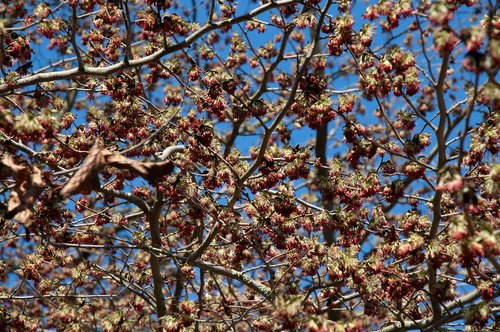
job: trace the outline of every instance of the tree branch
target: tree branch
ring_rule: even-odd
[[[190,35],[183,41],[174,45],[161,49],[148,56],[137,59],[133,59],[105,67],[92,67],[74,68],[61,71],[46,73],[41,73],[21,78],[12,84],[4,83],[0,85],[0,94],[8,93],[16,89],[39,83],[69,79],[84,75],[100,77],[108,76],[116,72],[145,65],[159,60],[166,55],[176,52],[189,47],[194,42],[202,36],[212,31],[224,28],[242,22],[247,21],[271,9],[299,2],[298,0],[281,0],[269,2],[243,15],[233,18],[207,24],[202,27]]]
[[[264,157],[270,137],[281,121],[294,103],[299,83],[305,73],[310,62],[314,54],[315,47],[319,40],[321,29],[316,29],[315,37],[313,40],[313,44],[299,71],[298,71],[289,97],[287,102],[264,135],[256,160],[245,173],[241,177],[237,184],[233,195],[228,203],[227,207],[230,208],[234,207],[242,192],[245,181],[251,176],[261,163]],[[200,257],[208,247],[217,234],[221,223],[216,222],[205,240],[195,251],[189,258],[189,261],[193,261]],[[318,22],[318,26],[321,26],[325,18],[327,12],[333,1],[329,0],[324,9]]]
[[[156,303],[157,315],[160,318],[166,315],[167,311],[163,294],[163,279],[160,270],[160,259],[156,255],[150,254],[150,261],[153,280],[153,291]],[[150,228],[152,247],[156,249],[161,249],[162,245],[161,240],[159,224],[159,219],[163,206],[162,195],[158,194],[157,200],[148,215],[148,220]]]
[[[446,52],[443,57],[442,63],[437,83],[435,87],[437,98],[440,117],[437,132],[438,155],[437,182],[446,163],[446,141],[445,132],[447,116],[447,111],[444,96],[444,85],[450,56],[450,52]],[[441,309],[439,301],[435,297],[437,282],[437,276],[436,269],[430,264],[428,264],[428,271],[430,298],[433,314],[433,319],[438,319],[441,315]],[[433,214],[433,218],[430,230],[428,243],[431,243],[437,234],[441,217],[441,207],[442,191],[437,189],[432,204]]]

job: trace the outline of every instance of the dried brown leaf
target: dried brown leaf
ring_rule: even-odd
[[[17,165],[14,160],[14,158],[10,155],[5,155],[1,162],[2,170],[2,175],[4,172],[8,176],[13,176],[15,180],[19,179],[23,179],[27,177],[29,173],[29,168],[26,166]]]
[[[99,179],[98,174],[106,165],[105,154],[110,152],[102,148],[97,142],[89,152],[83,163],[84,164],[71,178],[64,186],[61,190],[60,194],[64,197],[72,195],[76,193],[82,193],[86,194],[99,187]]]
[[[144,178],[150,182],[172,172],[174,168],[173,162],[167,160],[160,162],[146,162],[130,159],[122,155],[116,154],[104,148],[100,144],[95,144],[84,161],[84,166],[74,174],[72,178],[68,181],[61,191],[63,197],[78,193],[88,193],[99,187],[99,181],[98,174],[105,166],[111,166],[120,169],[125,169],[136,175]]]
[[[42,177],[42,171],[37,167],[35,165],[29,179],[30,184],[27,189],[23,196],[23,202],[31,206],[35,203],[36,200],[43,190],[46,184]]]
[[[30,226],[33,215],[33,206],[39,196],[45,187],[45,182],[42,177],[42,172],[38,167],[34,166],[31,174],[28,166],[17,165],[12,157],[13,156],[6,156],[1,160],[2,169],[2,173],[8,176],[12,176],[15,180],[15,184],[8,202],[8,211],[5,216],[7,218],[11,218],[15,217],[15,219],[26,226]]]
[[[152,181],[172,172],[174,167],[171,161],[167,160],[160,162],[143,162],[135,160],[129,159],[121,155],[113,154],[106,158],[109,163],[109,165],[118,168],[123,168],[128,170],[132,173],[139,176],[143,177],[147,180]]]

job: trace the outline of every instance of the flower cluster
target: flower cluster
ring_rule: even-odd
[[[28,36],[18,34],[13,32],[6,34],[3,38],[3,44],[2,46],[4,54],[2,57],[2,65],[9,67],[13,66],[15,62],[23,63],[30,60],[32,55],[32,50],[30,44],[30,40]]]
[[[4,306],[0,306],[0,326],[8,331],[47,330],[217,330],[360,331],[382,329],[439,329],[441,322],[467,324],[466,329],[493,330],[500,220],[500,166],[494,161],[499,151],[498,114],[500,99],[496,72],[500,59],[500,19],[478,0],[443,0],[435,1],[381,0],[357,11],[352,0],[326,1],[190,1],[154,0],[135,1],[75,0],[61,1],[10,0],[0,5],[0,210],[0,277]]]
[[[418,78],[418,72],[415,66],[415,57],[409,52],[405,52],[398,47],[393,47],[390,52],[383,55],[380,59],[376,67],[371,67],[374,65],[372,61],[365,60],[360,62],[360,68],[368,68],[360,78],[361,85],[368,96],[377,95],[383,97],[388,95],[391,89],[397,97],[405,91],[407,95],[412,96],[418,92],[420,85],[420,81]]]

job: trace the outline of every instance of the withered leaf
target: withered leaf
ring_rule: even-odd
[[[171,161],[167,160],[160,162],[143,162],[135,160],[129,159],[121,155],[117,154],[113,154],[106,157],[107,162],[108,160],[109,165],[118,168],[123,168],[128,170],[132,173],[140,176],[144,178],[149,181],[152,181],[164,175],[168,174],[172,172],[174,167]]]
[[[33,165],[31,173],[28,166],[17,165],[11,155],[8,155],[3,158],[0,164],[2,167],[2,175],[12,176],[14,178],[15,184],[8,202],[7,211],[4,218],[14,218],[21,223],[28,227],[31,223],[33,215],[33,205],[45,187],[45,182],[42,177],[42,171],[37,167]]]
[[[146,162],[130,159],[122,155],[114,153],[104,148],[99,144],[95,144],[84,161],[83,167],[78,170],[62,189],[60,195],[67,196],[77,193],[87,193],[99,187],[99,181],[98,174],[105,166],[111,166],[120,169],[125,169],[138,176],[140,176],[149,181],[152,181],[172,172],[174,168],[173,163],[168,160],[157,162]]]
[[[1,170],[0,174],[9,176],[13,176],[16,181],[18,180],[16,179],[22,179],[27,177],[29,173],[29,168],[26,166],[17,165],[11,155],[5,155],[1,162]]]
[[[100,186],[98,176],[99,172],[106,164],[104,149],[97,142],[89,152],[83,163],[83,165],[71,178],[64,186],[61,190],[60,194],[64,197],[77,193],[87,194]]]

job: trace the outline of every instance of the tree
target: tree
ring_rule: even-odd
[[[4,330],[126,331],[139,330],[192,331],[330,331],[470,329],[479,331],[498,329],[500,173],[498,162],[500,91],[497,75],[500,61],[500,24],[498,3],[476,0],[383,0],[368,3],[345,0],[264,0],[260,1],[114,0],[8,0],[0,4],[0,128],[1,178],[0,325]]]

